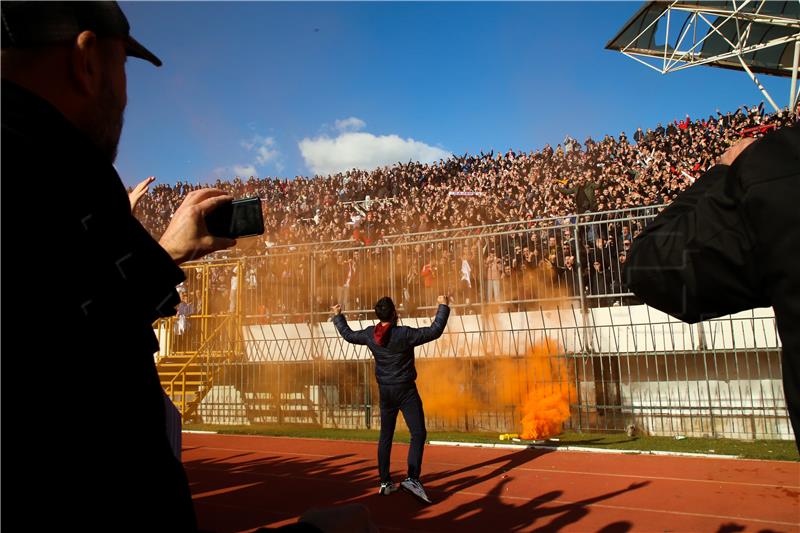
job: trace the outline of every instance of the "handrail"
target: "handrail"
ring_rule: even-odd
[[[473,281],[467,289],[458,284],[457,260],[447,259],[446,271],[441,282],[437,281],[437,287],[451,292],[459,300],[457,305],[482,306],[491,302],[511,304],[543,303],[550,299],[552,290],[565,291],[558,296],[580,299],[582,309],[590,302],[633,296],[623,288],[621,275],[623,259],[616,254],[623,246],[605,247],[601,251],[602,274],[591,280],[587,262],[597,253],[593,246],[598,231],[622,232],[626,225],[632,232],[635,226],[643,227],[663,208],[656,205],[575,215],[488,225],[479,227],[485,233],[470,235],[448,235],[441,230],[423,233],[405,242],[380,242],[366,246],[351,242],[334,250],[307,248],[275,255],[238,257],[235,263],[240,265],[237,295],[242,306],[244,297],[249,298],[240,317],[284,320],[293,315],[312,322],[327,312],[320,313],[315,299],[347,298],[349,294],[340,287],[335,255],[364,250],[368,258],[362,266],[362,272],[371,272],[368,267],[374,266],[391,276],[376,282],[382,292],[399,297],[401,302],[411,301],[412,314],[430,309],[430,295],[425,296],[419,276],[413,279],[402,278],[397,284],[395,268],[409,268],[408,253],[419,253],[430,260],[446,248],[442,243],[451,243],[450,253],[458,254],[460,249],[477,253],[477,265],[470,259]],[[498,245],[501,253],[510,254],[515,243],[520,250],[523,244],[540,253],[531,260],[535,270],[541,266],[548,240],[557,237],[563,229],[574,257],[575,271],[563,275],[556,272],[558,263],[548,260],[553,269],[534,279],[519,268],[500,286],[494,290],[494,297],[486,296],[488,286],[483,258],[489,246]],[[304,265],[301,278],[290,273],[290,281],[276,283],[273,288],[267,276],[276,276],[294,262],[281,262],[288,257],[300,258]],[[373,290],[361,279],[354,292],[355,306],[346,305],[350,313],[370,311],[365,304]],[[205,262],[188,268],[202,268],[207,274],[212,268],[235,264],[231,259],[215,263]],[[278,307],[272,307],[264,297],[272,291],[280,297]],[[395,264],[393,252],[403,253],[407,263]],[[217,282],[224,284],[233,279],[233,273],[226,272]],[[204,302],[214,300],[210,291],[202,297]],[[426,246],[422,251],[410,250],[415,245]],[[180,379],[174,376],[172,383],[177,387]],[[251,284],[250,275],[257,276],[256,282]],[[371,254],[382,250],[388,254]],[[301,301],[305,293],[307,301]]]
[[[568,226],[583,226],[607,221],[603,219],[608,217],[608,222],[643,219],[652,216],[642,213],[648,211],[655,213],[667,205],[659,204],[612,210],[567,214],[555,216],[494,223],[477,226],[458,227],[403,234],[393,234],[384,236],[379,243],[371,244],[369,248],[388,247],[397,245],[433,242],[450,238],[447,232],[467,232],[475,230],[484,230],[470,236],[478,238],[493,230],[499,231],[498,235],[517,232],[521,230],[528,231],[541,230],[560,227],[559,220],[577,218],[577,222]],[[306,252],[311,248],[316,252],[336,252],[365,248],[358,241],[350,239],[331,241],[277,245],[271,248],[269,254],[261,255],[237,256],[235,259],[242,259],[283,256]],[[208,259],[185,263],[186,267],[213,264],[234,259],[229,257],[225,259]],[[402,239],[408,239],[420,236],[421,240],[398,242]],[[508,229],[516,226],[525,226],[522,228]],[[319,246],[327,246],[325,250],[320,250]],[[579,220],[588,217],[589,221]],[[463,235],[451,237],[465,237]],[[617,215],[627,215],[622,217]]]
[[[665,203],[660,205],[642,206],[613,210],[569,214],[513,221],[499,222],[475,226],[456,227],[445,229],[432,230],[425,232],[420,232],[400,234],[394,234],[386,235],[383,239],[415,237],[414,236],[448,232],[455,231],[465,231],[472,230],[491,229],[504,226],[525,225],[538,224],[566,219],[581,217],[590,217],[607,216],[620,213],[630,213],[650,209],[657,209],[661,207],[665,207]],[[558,226],[562,224],[550,224],[554,226]],[[593,220],[590,222],[597,222],[600,220]]]
[[[203,353],[212,340],[215,340],[215,336],[224,325],[232,318],[228,314],[220,323],[207,337],[205,341],[200,346],[195,353],[177,372],[167,383],[162,385],[168,395],[175,393],[177,388],[175,383],[180,377],[180,391],[182,396],[181,401],[181,418],[185,418],[187,405],[185,397],[186,389],[186,373],[189,366],[193,364]]]
[[[178,371],[178,375],[182,373],[186,370],[188,366],[194,363],[194,362],[208,344],[213,340],[214,340],[213,335],[217,333],[222,326],[232,317],[226,316],[201,345],[195,352],[194,356],[189,359]],[[171,386],[173,381],[179,376],[175,376],[168,384]]]

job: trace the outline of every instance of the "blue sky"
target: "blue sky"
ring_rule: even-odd
[[[135,37],[163,60],[161,69],[132,57],[128,62],[128,108],[116,166],[127,186],[154,174],[160,183],[200,182],[243,175],[294,177],[356,166],[369,167],[414,158],[434,160],[449,153],[537,149],[549,142],[555,146],[567,133],[582,141],[587,136],[626,133],[688,115],[698,116],[760,102],[763,97],[744,73],[713,68],[697,68],[663,76],[603,46],[641,4],[636,2],[424,3],[121,2]],[[788,99],[789,79],[759,76],[780,106]]]

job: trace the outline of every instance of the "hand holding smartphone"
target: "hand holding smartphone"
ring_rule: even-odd
[[[264,234],[264,226],[260,198],[256,196],[237,200],[219,206],[205,216],[205,222],[209,233],[214,236],[230,238],[234,238]]]

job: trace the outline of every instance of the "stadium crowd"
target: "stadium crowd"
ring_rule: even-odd
[[[370,171],[354,170],[334,175],[290,180],[238,178],[213,184],[237,197],[259,195],[263,200],[266,236],[242,241],[247,247],[238,251],[239,255],[268,256],[275,245],[341,241],[352,250],[343,252],[316,246],[313,267],[305,254],[251,260],[245,272],[216,273],[212,280],[220,296],[219,310],[227,310],[241,285],[248,314],[285,316],[311,307],[322,316],[334,302],[346,309],[369,309],[369,303],[394,288],[407,313],[434,304],[435,294],[449,294],[455,305],[507,302],[506,308],[521,309],[530,301],[584,295],[591,306],[626,303],[622,269],[631,242],[642,228],[642,224],[714,164],[717,157],[743,135],[760,135],[794,120],[788,110],[767,114],[761,105],[693,120],[689,117],[653,128],[637,129],[629,140],[625,133],[596,140],[588,138],[582,143],[568,137],[554,149],[549,145],[534,152],[485,153],[455,157],[433,164],[403,163]],[[184,196],[199,185],[157,185],[141,202],[136,214],[157,238]],[[388,236],[508,222],[502,229],[520,229],[517,233],[420,244],[400,239],[393,255],[372,246]],[[576,231],[567,225],[552,229],[563,221],[570,225],[578,220],[591,223]],[[629,219],[631,212],[612,213],[637,208],[640,219]],[[314,301],[308,300],[314,275]]]
[[[429,165],[411,161],[369,171],[355,169],[329,176],[297,177],[292,180],[250,177],[216,181],[212,185],[238,197],[258,195],[263,199],[267,244],[300,243],[355,239],[368,244],[378,241],[383,234],[424,232],[435,228],[468,226],[667,203],[696,178],[745,130],[781,127],[791,120],[788,110],[766,115],[762,106],[744,106],[732,112],[692,120],[688,115],[682,120],[635,132],[630,140],[623,131],[618,138],[607,134],[602,140],[586,139],[583,144],[567,136],[554,150],[549,144],[540,150],[456,156]],[[185,195],[203,185],[180,181],[173,185],[158,183],[142,201],[136,215],[155,238],[159,238]],[[585,194],[564,194],[577,191],[581,183]]]

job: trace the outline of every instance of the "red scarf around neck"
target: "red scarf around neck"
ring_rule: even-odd
[[[376,343],[380,346],[385,346],[388,339],[388,333],[394,323],[378,323],[374,328],[373,336]]]

